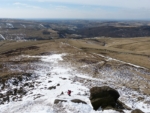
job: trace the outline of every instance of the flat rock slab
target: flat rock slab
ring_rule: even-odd
[[[87,104],[87,103],[79,99],[74,99],[72,100],[71,101],[71,102],[78,103]]]

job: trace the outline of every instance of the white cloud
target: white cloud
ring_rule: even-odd
[[[31,5],[18,2],[12,4],[18,6],[23,6],[29,8],[33,8],[37,9],[41,7]]]
[[[6,17],[7,18],[82,18],[86,19],[90,18],[101,19],[150,19],[150,0],[133,0],[127,1],[123,0],[25,0],[29,2],[26,2],[23,0],[25,2],[23,3],[18,2],[12,4],[15,6],[20,8],[17,11],[16,8],[12,7],[6,8],[0,8],[0,17],[2,18]],[[82,6],[80,7],[72,7],[68,5],[70,4],[78,4]],[[40,2],[50,2],[46,4],[50,4],[48,8],[48,5],[45,9],[44,5],[45,3],[38,3]],[[94,7],[91,5],[108,6],[108,7],[99,7]],[[110,9],[109,8],[109,6],[113,7],[119,7],[114,10],[110,8]],[[57,3],[53,3],[58,1],[58,5]],[[39,6],[35,6],[37,3],[38,5]],[[108,8],[109,10],[108,11],[107,9]],[[90,8],[89,6],[90,4]]]
[[[54,10],[40,9],[31,9],[33,10],[27,9],[18,10],[14,9],[8,9],[0,8],[0,17],[5,18],[72,18],[89,19],[93,19],[91,18],[100,19],[147,19],[149,18],[150,20],[150,15],[146,15],[149,13],[149,10],[133,10],[131,11],[127,9],[120,10],[114,13],[100,9],[96,9],[93,11],[89,11],[77,9],[70,9],[70,10],[63,8],[65,9],[61,10],[59,8]]]
[[[75,4],[88,5],[94,5],[109,6],[117,7],[132,8],[150,8],[150,0],[37,0],[40,2],[52,2],[67,3]]]

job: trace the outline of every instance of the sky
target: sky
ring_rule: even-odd
[[[139,20],[150,20],[150,0],[1,0],[0,3],[0,18],[30,18],[55,19],[105,19],[125,19],[134,20],[132,19]]]

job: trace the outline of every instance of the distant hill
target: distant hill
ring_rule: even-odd
[[[85,37],[96,37],[100,36],[109,37],[143,37],[150,36],[150,26],[146,26],[132,27],[123,27],[107,26],[99,26],[101,27],[97,27],[83,28],[78,30],[77,33],[78,34],[83,35]]]

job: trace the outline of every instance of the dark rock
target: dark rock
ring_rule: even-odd
[[[25,95],[27,93],[21,86],[20,89],[18,89],[17,93],[21,95]]]
[[[48,83],[52,82],[53,81],[49,80]]]
[[[97,110],[100,106],[103,110],[104,109],[108,106],[115,107],[116,104],[114,99],[111,97],[105,97],[103,98],[92,99],[91,102],[91,103],[94,109],[95,110]]]
[[[32,84],[30,84],[29,87],[32,88],[35,86]]]
[[[9,90],[8,92],[7,90],[7,95],[13,95],[13,91]]]
[[[0,105],[5,103],[3,101],[3,100],[0,100]]]
[[[25,83],[24,86],[27,86],[31,88],[32,87],[34,87],[33,83]]]
[[[132,113],[145,113],[139,109],[136,109],[131,112]]]
[[[19,76],[17,77],[19,81],[22,81],[23,80],[21,76]]]
[[[24,86],[29,86],[29,83],[25,83]]]
[[[60,95],[63,95],[64,93],[62,91]]]
[[[2,98],[4,96],[1,92],[0,94],[0,98]]]
[[[131,108],[126,105],[122,102],[118,100],[117,99],[116,105],[116,109],[122,109],[131,110]]]
[[[15,87],[14,92],[14,93],[12,94],[17,95],[17,87],[16,89]]]
[[[144,97],[138,97],[138,101],[140,101],[144,100]]]
[[[60,84],[57,84],[57,86],[60,86]]]
[[[66,80],[68,78],[59,77],[63,80]]]
[[[48,88],[49,90],[54,89],[56,89],[56,86],[52,86]]]
[[[104,87],[94,87],[90,89],[90,94],[91,92],[90,99],[105,97],[109,96],[113,97],[114,100],[117,100],[118,99],[120,95],[119,94],[117,90],[116,92],[116,90],[111,88],[107,86],[102,86]]]
[[[16,97],[13,97],[12,100],[14,101],[18,99],[17,95]]]
[[[18,82],[17,79],[13,79],[15,80],[12,82],[13,85],[18,86]]]
[[[96,110],[100,107],[103,109],[107,107],[108,106],[112,106],[110,107],[116,108],[117,103],[117,99],[118,99],[120,95],[119,94],[116,90],[111,88],[107,86],[102,86],[104,87],[94,87],[90,89],[90,93],[91,93],[90,97],[91,103],[94,109],[95,110]]]
[[[124,109],[129,110],[130,110],[132,109],[120,101],[118,100],[116,103],[115,107],[109,106],[108,106],[102,110],[110,110],[108,109],[114,110],[119,112],[124,113],[123,111]]]
[[[38,94],[36,95],[34,95],[34,100],[35,100],[45,95]]]
[[[5,101],[9,102],[10,100],[8,95],[4,97],[3,98],[3,102],[7,102]]]
[[[23,73],[22,77],[23,76],[30,77],[32,76],[32,73]]]
[[[55,99],[54,104],[57,104],[61,102],[67,102],[67,100],[65,100]]]
[[[87,103],[79,99],[75,99],[71,100],[72,101],[70,102],[79,103],[87,104]]]

